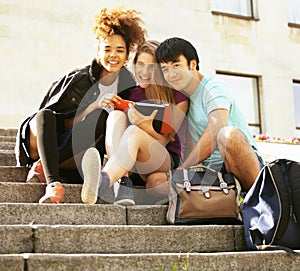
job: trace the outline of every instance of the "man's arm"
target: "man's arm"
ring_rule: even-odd
[[[184,162],[179,168],[186,168],[200,163],[206,159],[214,152],[217,147],[217,137],[220,129],[227,125],[229,111],[225,109],[218,109],[211,112],[208,117],[208,124],[205,130],[192,150],[187,157]]]

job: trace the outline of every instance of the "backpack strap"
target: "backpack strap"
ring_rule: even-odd
[[[292,161],[288,161],[289,167],[289,179],[291,188],[291,192],[293,201],[293,207],[294,215],[296,223],[300,225],[300,163],[298,162]]]
[[[279,159],[269,165],[268,169],[270,174],[271,179],[275,187],[278,197],[280,204],[280,215],[276,230],[273,239],[270,244],[275,243],[282,238],[287,229],[290,218],[290,199],[288,186],[286,182],[287,177],[287,173],[286,164],[284,158],[283,160]]]
[[[256,246],[258,248],[256,249],[262,251],[266,250],[268,251],[279,250],[283,250],[288,253],[294,256],[300,256],[300,253],[290,248],[284,246],[276,245],[260,245]]]

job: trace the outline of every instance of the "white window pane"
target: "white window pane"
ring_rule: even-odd
[[[245,77],[239,76],[227,75],[217,74],[221,79],[228,83],[231,88],[233,96],[235,99],[240,109],[243,113],[248,123],[259,124],[259,112],[258,97],[257,82],[256,78],[252,77]]]
[[[212,9],[216,11],[232,14],[240,15],[245,16],[252,16],[251,4],[251,0],[225,0],[227,1],[221,0],[212,0]]]
[[[287,0],[287,4],[288,18],[289,22],[293,23],[300,24],[300,0]]]
[[[300,83],[294,83],[294,100],[295,116],[295,125],[298,127],[300,127]]]

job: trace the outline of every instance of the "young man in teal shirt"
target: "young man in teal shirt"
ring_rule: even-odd
[[[223,163],[227,172],[232,172],[239,181],[244,191],[248,191],[254,182],[263,164],[263,160],[259,154],[254,140],[247,123],[233,98],[227,85],[222,81],[216,78],[202,75],[199,71],[199,59],[196,50],[191,43],[183,39],[174,37],[166,40],[158,47],[156,54],[156,58],[160,66],[165,79],[175,90],[182,91],[188,95],[190,100],[190,104],[188,114],[188,125],[190,134],[194,144],[180,168],[186,168],[201,163],[205,165],[211,165]]]

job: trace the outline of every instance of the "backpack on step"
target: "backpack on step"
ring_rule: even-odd
[[[300,254],[294,251],[300,248],[300,163],[286,159],[278,159],[265,165],[260,172],[255,182],[247,194],[241,206],[241,211],[243,219],[246,243],[248,248],[254,250],[277,249],[282,249],[296,255]]]

